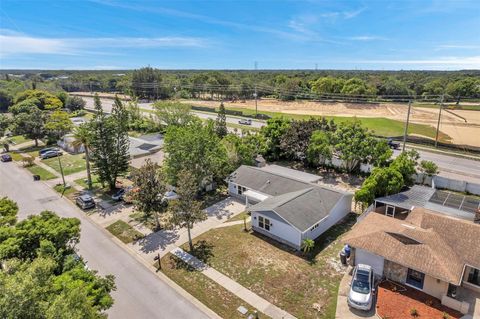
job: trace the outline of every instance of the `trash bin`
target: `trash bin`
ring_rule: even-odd
[[[347,265],[347,257],[344,251],[341,251],[340,254],[340,258],[342,265]]]
[[[33,175],[33,180],[35,181],[39,181],[40,179],[40,175]]]
[[[349,258],[351,253],[351,249],[349,245],[348,244],[344,246],[343,250],[345,253],[347,258]]]

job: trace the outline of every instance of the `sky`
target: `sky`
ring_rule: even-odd
[[[48,1],[0,0],[0,69],[131,69],[149,65],[162,69],[254,69],[256,61],[259,69],[300,69],[439,70],[480,69],[480,1],[456,0],[369,1],[314,0],[304,1],[272,0],[252,1],[230,0],[216,1],[182,0],[173,1],[67,0]]]

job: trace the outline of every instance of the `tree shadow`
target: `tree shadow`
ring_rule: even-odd
[[[158,251],[159,249],[164,250],[168,246],[172,244],[178,240],[179,234],[175,231],[167,231],[163,230],[156,232],[152,233],[135,242],[135,244],[140,246],[140,250],[145,253],[149,253]]]
[[[206,264],[209,264],[210,259],[214,256],[213,251],[214,245],[204,240],[200,240],[194,244],[193,250],[191,253],[197,258]]]

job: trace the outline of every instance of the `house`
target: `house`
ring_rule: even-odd
[[[76,143],[76,139],[73,134],[65,134],[61,139],[57,141],[57,145],[66,151],[70,153],[76,154],[79,153],[83,153],[85,150],[84,146],[81,144]]]
[[[318,176],[274,165],[261,168],[242,165],[227,180],[230,195],[245,200],[248,209],[251,213],[252,219],[252,229],[257,232],[297,249],[301,248],[304,239],[315,239],[346,216],[351,210],[351,205],[353,194],[318,185],[314,182],[320,180]]]
[[[422,207],[438,213],[470,221],[476,221],[476,215],[479,211],[480,207],[480,200],[476,197],[464,195],[463,194],[444,191],[424,186],[416,185],[403,192],[375,199],[373,206],[371,209],[378,213],[384,214],[388,216],[400,219],[405,219],[414,207]]]
[[[422,291],[441,300],[443,304],[467,314],[470,302],[465,301],[474,294],[480,293],[480,225],[462,219],[456,218],[420,207],[414,207],[404,219],[393,218],[382,214],[371,213],[355,225],[342,241],[352,247],[351,260],[352,265],[363,264],[371,265],[377,275],[409,286]]]

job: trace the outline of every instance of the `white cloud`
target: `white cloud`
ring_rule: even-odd
[[[468,44],[442,44],[444,45],[439,45],[434,49],[437,50],[456,49],[480,49],[480,45]]]
[[[355,41],[370,41],[383,40],[387,40],[387,38],[379,36],[375,36],[363,35],[361,36],[356,36],[348,37],[347,39]]]
[[[173,47],[204,47],[208,45],[208,41],[202,38],[188,37],[155,37],[151,38],[135,37],[115,37],[93,38],[55,38],[37,37],[16,33],[6,30],[0,30],[0,56],[4,56],[16,54],[47,54],[74,55],[89,52],[93,52],[87,50],[99,50],[111,48],[150,48]]]

